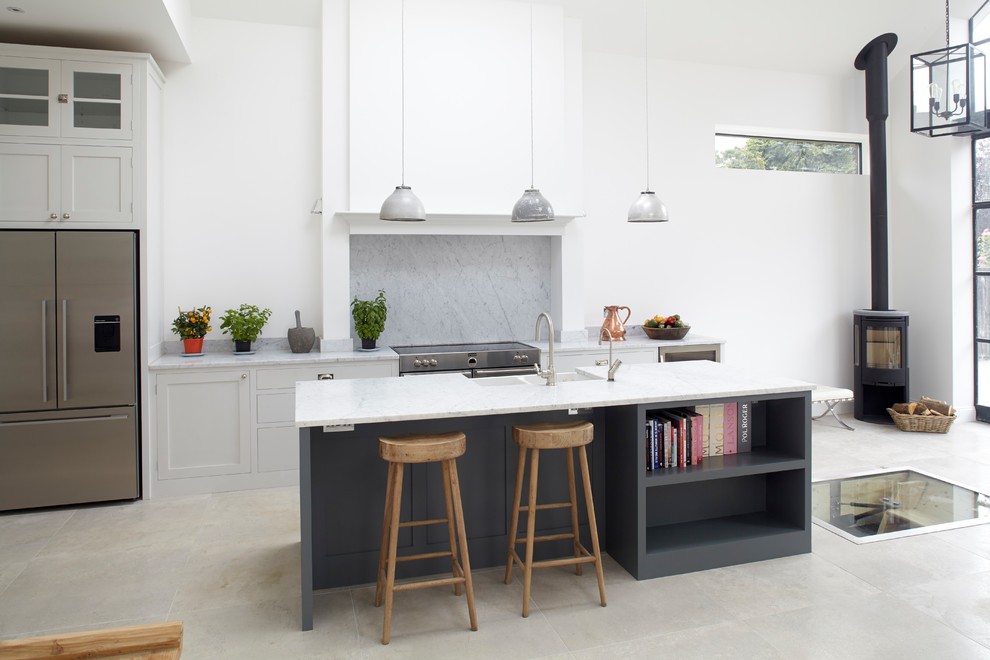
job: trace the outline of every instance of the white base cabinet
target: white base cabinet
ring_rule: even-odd
[[[299,457],[299,433],[294,424],[295,382],[307,380],[398,376],[398,360],[310,364],[299,366],[261,366],[234,370],[217,368],[162,370],[155,377],[155,421],[152,445],[156,462],[147,495],[154,497],[184,495],[296,485],[298,481]]]

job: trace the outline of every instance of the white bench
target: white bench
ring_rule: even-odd
[[[829,414],[842,426],[848,430],[856,430],[844,422],[837,416],[834,408],[838,403],[854,400],[854,395],[852,391],[848,389],[819,385],[813,385],[811,392],[812,403],[824,403],[827,409],[817,416],[812,416],[813,421],[819,419]]]

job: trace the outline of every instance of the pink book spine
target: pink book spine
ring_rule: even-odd
[[[724,409],[724,419],[723,440],[724,446],[723,453],[726,455],[737,453],[737,428],[738,404],[734,402],[730,403],[726,403]]]
[[[693,464],[697,465],[702,462],[703,450],[703,439],[704,417],[699,414],[692,415],[692,437],[693,443],[692,454]]]

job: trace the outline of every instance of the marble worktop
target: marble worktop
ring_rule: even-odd
[[[150,362],[148,367],[153,370],[164,370],[210,368],[248,368],[260,366],[298,366],[353,362],[357,361],[366,362],[370,361],[391,360],[398,362],[398,355],[388,347],[381,347],[371,351],[354,350],[350,351],[295,353],[285,349],[261,349],[250,355],[236,355],[231,352],[207,352],[200,356],[186,356],[179,354],[166,354]]]
[[[296,383],[295,420],[297,427],[372,423],[609,406],[755,396],[773,393],[807,391],[813,386],[800,381],[743,370],[708,361],[621,365],[613,382],[606,381],[607,369],[603,367],[582,368],[577,371],[593,379],[560,382],[554,387],[527,383],[517,377],[469,379],[457,374],[445,374],[415,378],[382,378],[300,382]]]
[[[628,326],[625,340],[612,342],[614,351],[652,349],[675,346],[698,346],[725,345],[724,339],[696,334],[691,330],[682,340],[655,340],[647,337],[640,326]],[[587,328],[587,338],[575,340],[569,339],[561,341],[555,341],[554,346],[555,352],[568,353],[608,351],[608,341],[598,344],[598,327]],[[538,347],[543,351],[549,351],[548,343],[545,339],[538,341],[524,338],[521,342]]]

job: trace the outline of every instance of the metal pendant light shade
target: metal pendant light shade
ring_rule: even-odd
[[[533,222],[552,221],[556,218],[551,204],[534,185],[535,173],[534,102],[533,87],[533,7],[531,1],[530,6],[530,66],[531,136],[531,185],[514,205],[511,218],[512,222]]]
[[[516,203],[513,208],[512,215],[512,222],[530,222],[549,221],[554,220],[554,214],[552,206],[548,200],[542,195],[538,189],[527,189],[522,196]]]
[[[650,191],[644,191],[631,206],[629,210],[628,217],[628,222],[666,222],[669,220],[667,208],[654,192]]]
[[[396,187],[394,192],[384,201],[380,213],[380,219],[389,221],[426,221],[425,207],[409,186],[402,185]]]
[[[645,133],[646,188],[630,207],[627,218],[627,222],[669,222],[667,208],[650,188],[649,181],[650,176],[649,161],[649,121],[650,117],[649,108],[649,67],[648,4],[644,1],[644,36],[645,56],[644,60],[646,98],[645,103],[645,112],[646,118]]]
[[[387,221],[426,221],[426,215],[424,206],[420,199],[413,193],[410,187],[405,185],[404,176],[405,134],[404,103],[405,79],[404,57],[405,53],[404,44],[404,0],[403,0],[401,12],[401,185],[396,187],[393,193],[386,198],[380,210],[380,219]]]

